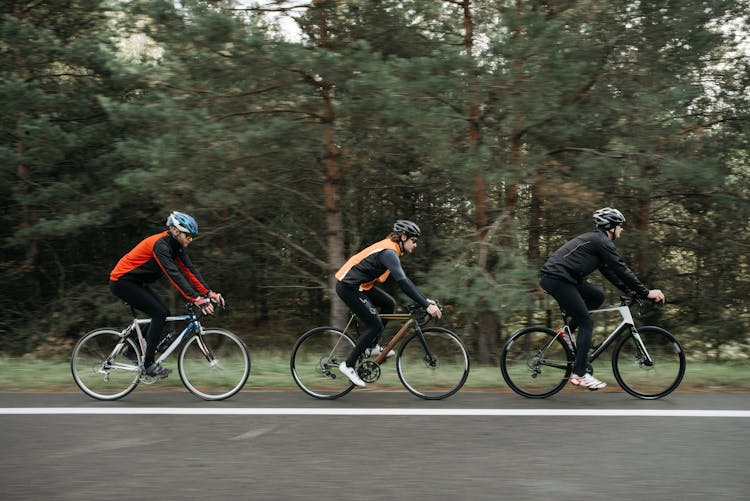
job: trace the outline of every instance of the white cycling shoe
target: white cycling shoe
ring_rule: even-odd
[[[592,375],[587,373],[583,376],[572,374],[569,379],[570,384],[577,386],[583,387],[593,391],[605,388],[607,385],[603,382],[592,376]]]
[[[345,375],[352,383],[360,387],[365,387],[366,385],[361,379],[358,375],[355,369],[347,366],[345,361],[339,365],[339,369],[341,373]]]
[[[364,354],[366,358],[373,357],[377,357],[382,353],[383,349],[378,343],[374,347],[365,349]],[[387,359],[395,355],[395,351],[391,349],[387,355]]]

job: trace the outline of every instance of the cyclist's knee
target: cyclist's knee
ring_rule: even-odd
[[[587,308],[591,309],[597,309],[603,304],[605,299],[605,295],[603,291],[597,289],[597,293],[586,299]]]
[[[375,336],[379,336],[382,331],[384,328],[384,324],[382,320],[378,317],[376,317],[376,319],[375,317],[370,325],[369,323],[369,330],[373,332]]]
[[[579,331],[584,332],[592,332],[594,325],[593,319],[589,316],[585,316],[587,317],[580,318],[577,322],[579,329]]]

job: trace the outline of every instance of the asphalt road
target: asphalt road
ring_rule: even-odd
[[[750,491],[750,394],[676,393],[660,401],[641,401],[622,393],[594,393],[572,388],[546,401],[527,400],[512,394],[462,392],[442,402],[425,402],[405,392],[356,391],[338,401],[320,402],[299,392],[244,391],[226,402],[202,402],[185,391],[160,392],[138,391],[117,402],[97,402],[79,393],[0,394],[0,500],[40,499],[87,500],[147,498],[156,500],[293,499],[371,500],[393,499],[428,500],[537,499],[574,500],[746,500]],[[714,415],[704,411],[742,411]],[[652,412],[658,415],[631,415]]]

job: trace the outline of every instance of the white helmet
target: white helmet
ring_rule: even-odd
[[[624,224],[626,220],[622,213],[618,210],[610,207],[605,207],[594,212],[593,219],[597,228],[602,229],[606,231],[614,229],[616,226]]]

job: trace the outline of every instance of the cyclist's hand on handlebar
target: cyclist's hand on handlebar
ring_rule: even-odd
[[[430,299],[428,299],[429,304],[427,308],[426,309],[427,313],[433,317],[438,318],[438,319],[442,318],[442,311],[436,302]]]
[[[661,303],[665,303],[666,299],[664,294],[661,290],[657,289],[656,289],[649,290],[648,296],[648,299]]]
[[[208,297],[200,297],[193,303],[200,308],[201,312],[205,315],[211,315],[214,311],[214,307],[211,301]]]
[[[212,291],[209,291],[208,294],[209,299],[223,308],[225,307],[225,301],[223,297],[220,293]]]

